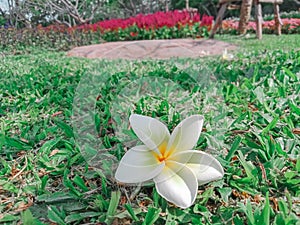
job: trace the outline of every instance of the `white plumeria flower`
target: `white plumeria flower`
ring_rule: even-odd
[[[227,48],[225,48],[222,55],[222,59],[224,60],[231,61],[234,57],[234,55],[229,53],[228,54]]]
[[[158,193],[167,200],[182,208],[188,208],[194,203],[197,194],[198,186],[223,177],[224,173],[222,166],[214,157],[206,153],[191,149],[197,144],[203,125],[203,116],[197,115],[190,116],[184,120],[176,127],[171,135],[165,125],[157,119],[141,115],[133,114],[129,119],[132,128],[138,137],[144,144],[139,146],[134,147],[128,150],[121,160],[116,172],[115,177],[119,182],[128,183],[141,183],[153,179]]]

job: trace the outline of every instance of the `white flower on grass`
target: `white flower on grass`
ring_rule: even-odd
[[[197,194],[198,186],[223,177],[224,173],[223,169],[219,162],[212,156],[206,153],[192,149],[196,144],[199,138],[203,124],[203,117],[199,115],[194,115],[189,117],[184,120],[176,127],[171,135],[165,125],[157,119],[141,115],[133,114],[129,119],[132,128],[138,137],[144,144],[139,146],[134,147],[127,151],[121,160],[116,172],[115,177],[119,182],[130,183],[139,183],[153,179],[158,193],[167,200],[182,208],[190,207],[194,203]]]
[[[233,60],[234,56],[233,54],[228,53],[227,48],[225,48],[222,55],[222,59],[228,61],[229,61]]]

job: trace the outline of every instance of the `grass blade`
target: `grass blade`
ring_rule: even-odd
[[[120,191],[115,191],[111,193],[111,198],[108,209],[107,214],[107,218],[105,222],[109,224],[111,224],[113,220],[113,216],[115,215],[119,202],[121,194]]]
[[[229,161],[232,157],[235,152],[238,148],[240,143],[241,143],[242,138],[240,136],[236,136],[236,137],[226,157],[226,160]]]
[[[143,223],[143,225],[153,225],[155,222],[159,217],[159,215],[161,211],[161,209],[151,208],[150,207],[145,217],[145,219]]]

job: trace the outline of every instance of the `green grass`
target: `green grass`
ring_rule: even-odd
[[[243,47],[232,61],[223,61],[218,57],[189,60],[148,61],[108,61],[67,58],[64,53],[36,52],[30,55],[0,57],[0,162],[0,223],[7,224],[48,224],[52,222],[59,224],[109,223],[156,224],[277,224],[299,224],[300,136],[300,51],[296,51],[298,35],[280,37],[264,35],[263,41],[226,36],[221,39],[231,41]],[[219,159],[225,170],[225,175],[223,179],[200,187],[195,205],[185,210],[179,209],[163,200],[151,185],[139,188],[118,184],[110,175],[102,176],[108,171],[103,169],[104,163],[101,159],[87,163],[87,151],[83,151],[82,142],[91,143],[90,152],[106,149],[120,160],[125,150],[124,142],[135,137],[118,115],[129,116],[132,112],[158,117],[172,129],[187,114],[201,114],[205,116],[204,128],[196,148],[211,153]],[[87,127],[86,120],[74,122],[73,112],[80,112],[92,103],[96,107],[89,112],[94,123],[89,133],[81,130]],[[134,100],[134,94],[141,78],[147,79],[150,86],[145,86],[147,95]],[[169,91],[153,93],[148,92],[155,79],[159,81],[158,88]],[[188,108],[188,112],[182,112],[182,107]],[[163,82],[171,84],[166,88]]]
[[[251,34],[247,37],[248,36],[243,36],[221,35],[217,35],[216,38],[217,39],[224,41],[229,42],[236,44],[241,47],[242,50],[253,51],[261,51],[274,50],[281,49],[286,51],[295,50],[300,50],[300,43],[299,45],[300,34],[286,35],[285,34],[280,36],[274,35],[265,35],[264,33],[262,40],[257,40],[255,34]]]

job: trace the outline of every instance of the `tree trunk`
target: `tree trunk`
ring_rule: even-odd
[[[165,11],[168,12],[169,10],[169,0],[166,0],[165,3]]]
[[[262,19],[263,21],[262,12],[262,7],[258,0],[254,0],[255,2],[255,7],[256,23],[256,35],[258,39],[262,39]]]
[[[242,3],[240,13],[240,18],[239,25],[238,29],[240,34],[245,34],[247,30],[247,26],[250,18],[251,13],[252,5],[253,0],[243,0]]]
[[[186,0],[186,9],[189,9],[189,0]]]

